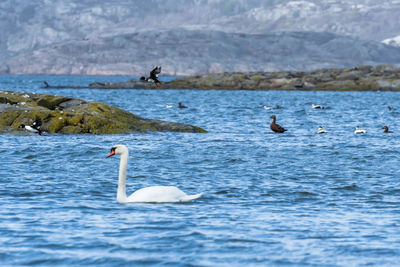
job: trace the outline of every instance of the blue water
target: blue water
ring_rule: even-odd
[[[105,102],[144,117],[194,124],[209,130],[208,134],[161,133],[114,135],[72,135],[26,136],[0,135],[0,266],[38,265],[45,266],[131,266],[140,265],[199,266],[393,266],[400,264],[400,117],[400,94],[391,92],[330,92],[150,90],[41,89],[43,79],[52,84],[86,85],[94,81],[126,81],[128,77],[29,76],[0,76],[0,89],[55,94]],[[184,204],[118,204],[116,198],[119,157],[105,158],[112,145],[125,144],[130,150],[127,187],[128,194],[139,188],[154,185],[175,185],[188,194],[204,193],[203,197],[193,202]],[[289,130],[286,134],[273,134],[269,128],[271,114],[277,115],[277,122]],[[357,124],[369,132],[365,135],[356,135],[352,132]],[[317,135],[316,127],[323,125],[330,133]],[[310,109],[312,103],[330,107],[323,110]],[[387,124],[394,134],[383,134],[381,128]],[[262,105],[276,106],[283,107],[277,110],[264,110]],[[176,108],[178,101],[190,107],[182,111]],[[387,105],[397,109],[388,112]],[[164,108],[169,103],[173,108]]]

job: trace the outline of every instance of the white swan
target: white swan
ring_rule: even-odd
[[[356,134],[368,133],[367,132],[367,131],[362,129],[361,130],[359,126],[357,126],[355,131],[353,132]]]
[[[176,187],[172,186],[153,186],[140,189],[136,191],[127,198],[126,191],[126,173],[129,154],[127,147],[123,145],[116,145],[112,147],[108,157],[112,156],[116,154],[121,155],[120,162],[118,185],[117,194],[117,202],[121,203],[136,202],[151,202],[155,203],[168,202],[186,202],[191,201],[198,198],[202,196],[202,193],[194,195],[187,195]]]

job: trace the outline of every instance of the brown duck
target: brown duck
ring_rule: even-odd
[[[384,133],[393,133],[391,130],[390,132],[388,126],[385,126],[381,129],[384,129]]]
[[[276,123],[276,116],[274,115],[273,114],[270,118],[274,119],[273,120],[271,124],[270,125],[271,130],[277,133],[283,133],[288,130],[286,129],[281,126],[277,124]]]

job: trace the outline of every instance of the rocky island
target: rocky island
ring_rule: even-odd
[[[43,123],[41,129],[46,132],[51,133],[74,134],[117,134],[133,132],[165,131],[203,133],[207,131],[202,128],[186,124],[149,119],[142,118],[136,115],[118,108],[98,102],[81,100],[81,99],[43,94],[28,93],[8,91],[0,91],[0,133],[9,132],[16,132],[21,124],[30,125],[38,117]]]
[[[321,90],[344,91],[395,90],[400,91],[400,68],[392,65],[378,65],[376,66],[362,66],[350,68],[328,69],[323,69],[306,72],[291,71],[234,73],[216,73],[205,75],[189,76],[162,83],[158,86],[153,83],[144,82],[133,79],[127,82],[109,83],[102,83],[96,82],[89,85],[88,88],[113,89],[205,89],[242,90]]]

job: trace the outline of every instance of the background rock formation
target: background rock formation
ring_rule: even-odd
[[[163,65],[163,74],[185,75],[238,71],[309,70],[325,67],[348,67],[371,64],[399,64],[400,48],[383,44],[382,40],[400,36],[400,22],[397,17],[400,12],[400,2],[385,0],[331,0],[327,1],[311,0],[298,1],[282,0],[208,0],[144,1],[140,0],[96,1],[90,0],[52,1],[40,0],[32,2],[21,0],[5,0],[0,3],[0,29],[2,33],[0,40],[0,73],[61,74],[148,75],[149,70],[156,65]],[[396,42],[385,41],[390,45]]]

